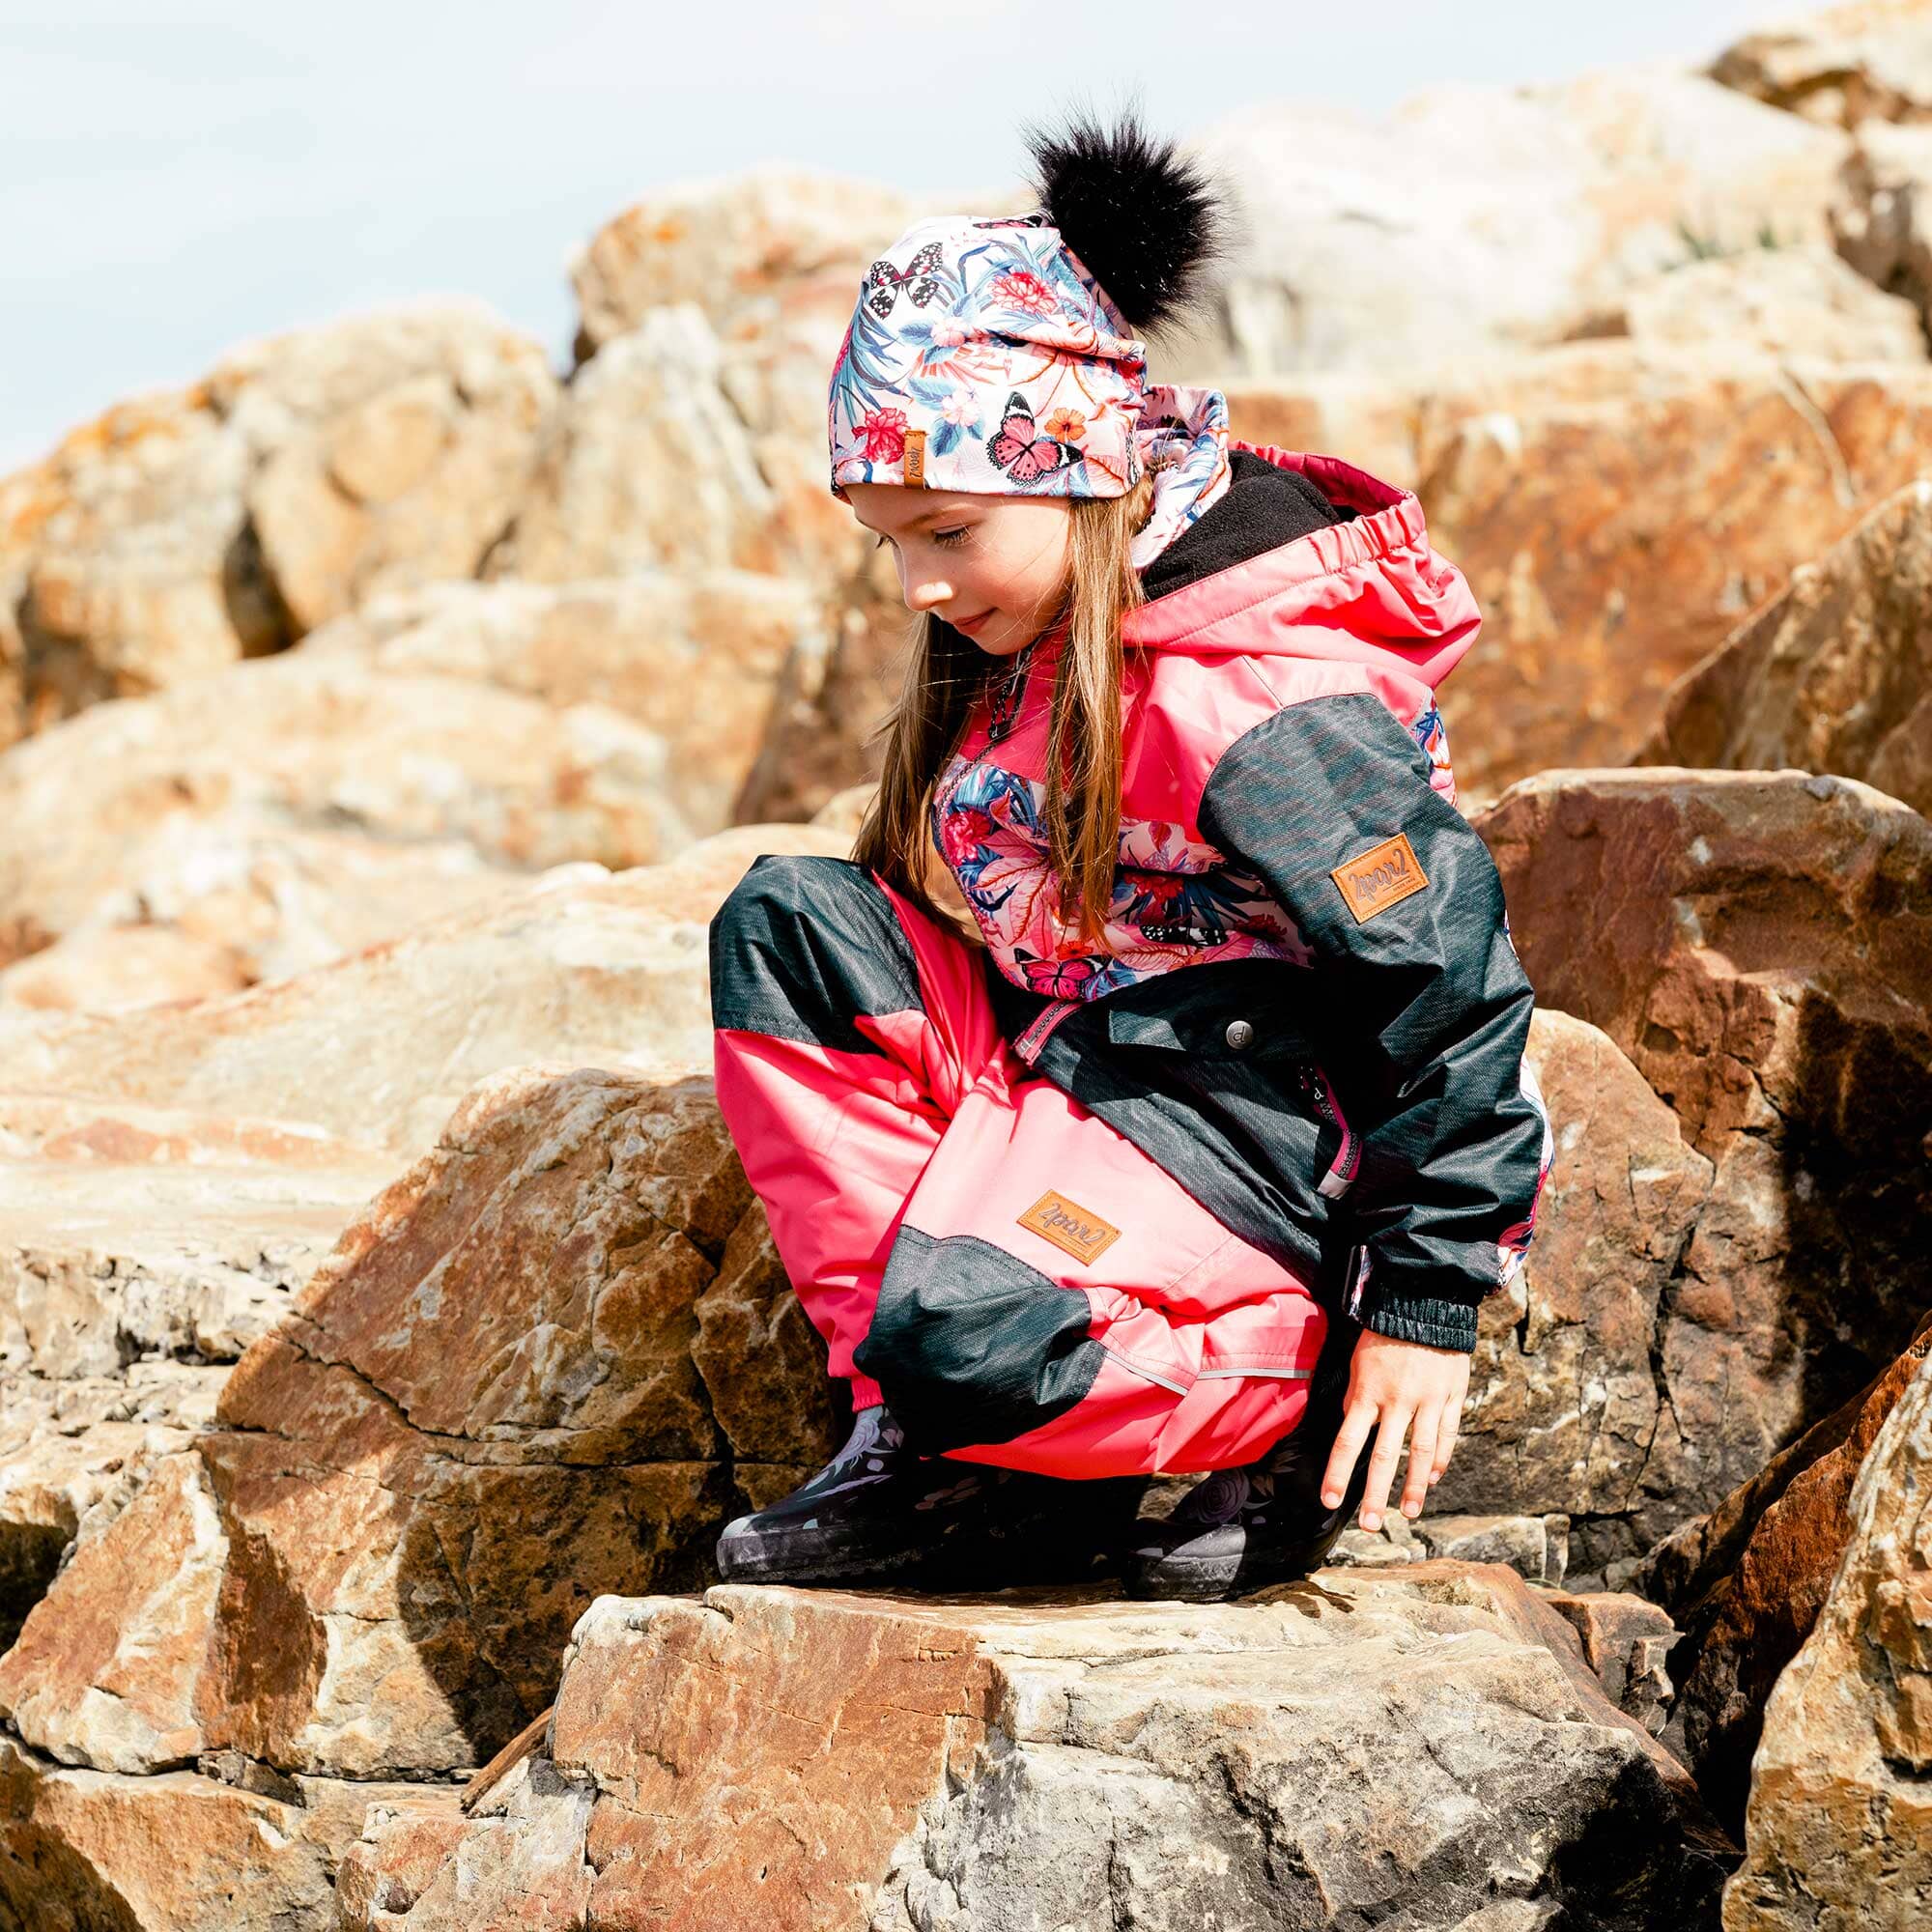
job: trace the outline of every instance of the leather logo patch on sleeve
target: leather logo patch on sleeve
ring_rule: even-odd
[[[1411,895],[1426,889],[1430,882],[1405,834],[1397,834],[1330,872],[1357,923],[1364,923]]]
[[[1077,1206],[1061,1193],[1050,1190],[1018,1218],[1017,1222],[1083,1263],[1091,1263],[1118,1238],[1121,1231],[1096,1215]]]

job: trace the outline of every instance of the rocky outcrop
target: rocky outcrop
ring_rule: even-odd
[[[284,978],[404,932],[419,922],[526,885],[534,871],[575,860],[627,867],[669,857],[696,837],[666,779],[666,745],[660,736],[595,704],[558,708],[469,679],[387,672],[296,652],[88,713],[15,748],[0,761],[0,818],[14,831],[0,853],[0,964],[71,937],[100,947],[127,928],[171,930],[202,956],[213,991],[219,969],[242,983]],[[131,977],[94,981],[110,1005],[130,1004]]]
[[[1881,506],[1823,556],[1794,572],[1790,586],[1671,689],[1662,724],[1637,753],[1636,763],[1767,770],[1788,767],[1859,779],[1924,812],[1932,810],[1932,629],[1923,616],[1932,596],[1932,484],[1920,480]]]
[[[1850,128],[1870,120],[1912,122],[1932,118],[1932,9],[1922,0],[1857,0],[1827,11],[1790,10],[1791,17],[1740,38],[1715,59],[1709,72],[1720,83],[1818,124]]]
[[[1670,1607],[1687,1627],[1669,1661],[1680,1686],[1671,1715],[1671,1741],[1696,1773],[1705,1795],[1728,1820],[1741,1821],[1765,1704],[1773,1687],[1814,1625],[1846,1546],[1849,1493],[1880,1430],[1932,1349],[1932,1315],[1928,1315],[1910,1348],[1869,1387],[1810,1430],[1710,1515],[1681,1529],[1649,1555],[1635,1581]]]
[[[830,1419],[822,1352],[796,1307],[704,1080],[647,1080],[587,1070],[553,1078],[512,1073],[471,1094],[435,1150],[371,1201],[274,1326],[248,1349],[220,1393],[216,1428],[157,1463],[146,1485],[99,1534],[84,1539],[0,1664],[0,1707],[24,1744],[62,1762],[125,1773],[166,1771],[228,1747],[287,1774],[361,1777],[435,1774],[481,1762],[548,1701],[569,1625],[600,1591],[683,1584],[703,1574],[719,1522],[748,1494],[789,1486],[825,1456]]]
[[[147,693],[280,645],[378,590],[475,572],[522,492],[538,422],[555,389],[539,346],[504,328],[481,304],[450,303],[380,312],[242,345],[190,388],[137,397],[70,435],[44,462],[10,481],[0,507],[0,599],[19,705],[0,718],[0,744],[105,697]]]
[[[1336,106],[1256,104],[1205,130],[1197,152],[1236,187],[1251,229],[1233,270],[1224,317],[1174,353],[1187,380],[1460,362],[1559,341],[1615,303],[1632,281],[1705,251],[1754,247],[1767,231],[1784,244],[1829,241],[1826,208],[1849,143],[1843,133],[1783,115],[1700,77],[1656,66],[1531,88],[1432,88],[1381,118]]]
[[[1923,327],[1932,318],[1932,128],[1874,123],[1861,128],[1832,213],[1836,249],[1853,268],[1875,286],[1914,304]]]
[[[1560,1012],[1541,1010],[1533,1017],[1529,1053],[1557,1135],[1557,1151],[1530,1259],[1512,1286],[1484,1304],[1458,1452],[1431,1497],[1431,1513],[1521,1517],[1525,1512],[1563,1513],[1578,1541],[1567,1560],[1600,1580],[1605,1564],[1630,1556],[1702,1506],[1688,1463],[1721,1452],[1714,1441],[1685,1442],[1666,1377],[1655,1367],[1667,1335],[1682,1259],[1700,1222],[1711,1190],[1712,1163],[1688,1144],[1675,1116],[1604,1032]],[[1563,1565],[1551,1575],[1546,1560],[1534,1574],[1561,1581]]]
[[[547,585],[523,582],[448,583],[375,601],[305,639],[298,655],[363,666],[385,676],[461,678],[537,698],[567,716],[579,705],[593,704],[642,726],[662,747],[655,784],[684,838],[706,836],[743,817],[790,816],[739,806],[781,714],[797,690],[818,688],[835,639],[825,599],[803,582],[745,572],[690,569]],[[841,767],[824,756],[827,775]]]
[[[1151,1606],[1063,1596],[940,1601],[715,1587],[702,1600],[604,1598],[578,1622],[544,1747],[466,1816],[447,1799],[376,1805],[339,1882],[345,1927],[418,1932],[542,1921],[556,1929],[671,1920],[696,1932],[757,1923],[815,1931],[1009,1925],[1197,1927],[1205,1923],[1533,1925],[1574,1900],[1604,1927],[1648,1925],[1663,1907],[1690,1918],[1708,1908],[1724,1863],[1680,1771],[1604,1697],[1571,1631],[1505,1570],[1433,1564],[1399,1573],[1331,1572],[1236,1605]]]
[[[1486,616],[1482,644],[1452,685],[1456,703],[1487,724],[1453,746],[1461,783],[1492,786],[1545,767],[1619,761],[1655,726],[1670,685],[1722,640],[1738,620],[1849,528],[1863,511],[1915,478],[1932,420],[1932,372],[1793,363],[1673,383],[1655,374],[1623,398],[1594,405],[1546,407],[1525,392],[1522,411],[1464,418],[1435,451],[1421,487],[1434,541],[1464,570]]]
[[[1660,771],[1551,773],[1520,783],[1478,822],[1502,872],[1516,942],[1540,1001],[1601,1026],[1676,1116],[1687,1144],[1713,1164],[1709,1191],[1661,1303],[1656,1366],[1679,1445],[1674,1492],[1708,1509],[1882,1368],[1904,1345],[1923,1306],[1923,1255],[1932,1236],[1932,1189],[1920,1152],[1932,1114],[1932,829],[1911,810],[1852,781],[1783,775]]]
[[[1725,1932],[1794,1932],[1800,1927],[1845,1926],[1905,1932],[1932,1916],[1932,1815],[1928,1815],[1925,1779],[1932,1769],[1932,1363],[1921,1363],[1873,1444],[1849,1501],[1850,1535],[1816,1626],[1772,1693],[1753,1765],[1746,1861],[1724,1892]]]
[[[406,935],[295,978],[190,1006],[38,1025],[8,1040],[9,1076],[23,1087],[306,1123],[329,1133],[412,1156],[427,1149],[464,1092],[490,1074],[523,1062],[690,1067],[708,1064],[710,1034],[705,927],[717,907],[759,851],[847,853],[850,837],[799,825],[747,825],[699,842],[670,864],[611,875],[595,867],[564,867],[469,912],[425,921]]]
[[[1928,351],[1918,305],[1885,290],[1892,285],[1885,276],[1871,276],[1821,244],[1750,248],[1676,265],[1633,283],[1614,304],[1580,326],[1585,336],[1629,336],[1646,344],[1690,348],[1721,345],[1726,355],[1794,357],[1816,360],[1925,362]]]

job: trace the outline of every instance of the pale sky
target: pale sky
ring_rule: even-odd
[[[234,343],[395,300],[450,292],[480,296],[566,367],[575,316],[564,267],[569,251],[631,201],[664,184],[783,159],[923,189],[1017,178],[1025,169],[1020,127],[1080,104],[1104,113],[1136,95],[1151,128],[1187,137],[1236,108],[1265,100],[1339,102],[1378,113],[1434,82],[1535,82],[1647,58],[1703,62],[1741,32],[1789,9],[1768,0],[1625,0],[1580,8],[1548,0],[1396,0],[1155,5],[1150,0],[888,0],[787,9],[760,0],[616,5],[612,0],[119,0],[0,1],[0,474],[41,455],[68,429],[129,394],[194,380]]]

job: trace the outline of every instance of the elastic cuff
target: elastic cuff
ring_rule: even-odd
[[[1358,1318],[1364,1327],[1390,1338],[1472,1353],[1477,1342],[1477,1307],[1472,1303],[1427,1296],[1375,1295],[1372,1285]]]
[[[878,1383],[870,1378],[855,1375],[849,1378],[852,1404],[855,1413],[862,1408],[881,1405],[884,1399]]]

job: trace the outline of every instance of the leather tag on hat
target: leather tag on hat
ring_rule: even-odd
[[[1081,1208],[1058,1191],[1050,1190],[1018,1218],[1017,1222],[1083,1263],[1091,1263],[1118,1238],[1121,1231],[1088,1209]]]
[[[1427,887],[1430,882],[1406,836],[1399,833],[1330,871],[1357,923],[1364,923]]]
[[[908,430],[904,439],[903,470],[905,487],[925,488],[924,463],[927,432],[923,430]]]

